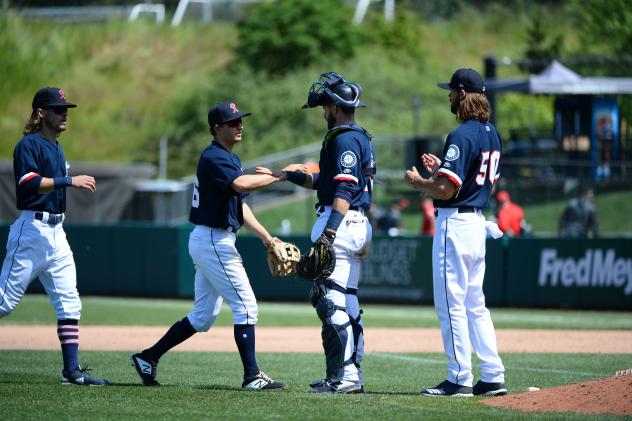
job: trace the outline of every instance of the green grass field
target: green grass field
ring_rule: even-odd
[[[245,392],[240,390],[241,365],[237,353],[170,352],[164,356],[159,367],[160,388],[143,388],[129,362],[128,352],[80,352],[81,361],[94,367],[94,374],[108,378],[114,385],[102,389],[59,385],[60,354],[56,351],[4,351],[0,351],[0,402],[4,419],[254,419],[439,419],[458,418],[476,420],[503,419],[623,419],[619,417],[574,414],[526,414],[511,410],[493,409],[479,403],[480,398],[458,400],[420,397],[418,393],[421,388],[435,385],[445,377],[445,357],[436,353],[368,353],[363,362],[367,394],[350,396],[313,395],[306,393],[307,384],[322,375],[324,362],[322,354],[260,353],[257,358],[263,370],[291,385],[287,392]],[[508,386],[513,393],[524,391],[528,386],[551,387],[606,377],[618,370],[632,367],[632,354],[522,354],[504,353]],[[185,300],[157,300],[84,297],[82,325],[168,325],[188,312],[192,302]],[[496,327],[632,330],[632,313],[545,310],[491,309]],[[367,329],[378,326],[413,327],[434,327],[438,325],[432,307],[366,305],[364,317]],[[260,303],[261,326],[310,326],[319,325],[310,304]],[[5,324],[49,324],[53,335],[54,315],[44,295],[27,295],[12,315],[0,321],[0,335]],[[230,325],[230,311],[225,307],[218,320],[218,325]]]
[[[192,300],[114,298],[98,297],[82,297],[82,325],[144,325],[148,326],[169,325],[188,313],[192,307]],[[611,312],[491,308],[492,315],[496,328],[576,329],[632,330],[632,312]],[[368,326],[379,327],[422,328],[439,327],[433,306],[396,306],[368,304],[362,306],[364,310],[363,319]],[[311,305],[307,303],[274,303],[264,302],[259,304],[259,326],[319,326],[319,322]],[[55,315],[46,295],[28,294],[9,317],[0,320],[0,327],[4,324],[56,324]],[[231,310],[225,304],[216,322],[216,326],[232,326]]]

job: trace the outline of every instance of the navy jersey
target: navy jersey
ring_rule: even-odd
[[[360,209],[368,210],[372,200],[372,177],[375,172],[375,160],[373,147],[369,135],[362,127],[355,125],[341,126],[330,129],[326,134],[321,151],[319,164],[320,170],[317,186],[318,206],[331,206],[336,196],[336,190],[339,183],[344,182],[352,186],[350,207]]]
[[[192,205],[189,219],[193,224],[225,229],[235,232],[243,225],[243,200],[248,194],[235,192],[231,187],[232,182],[238,177],[244,174],[238,156],[227,150],[218,141],[213,141],[202,153],[198,164],[193,191]]]
[[[443,150],[443,160],[436,176],[446,176],[457,186],[457,194],[449,200],[434,200],[435,207],[472,207],[484,209],[488,206],[493,187],[500,175],[501,141],[494,126],[490,123],[482,123],[477,120],[468,120],[449,134]]]
[[[56,189],[48,193],[38,195],[38,191],[42,177],[49,178],[66,177],[68,166],[65,159],[61,145],[57,142],[52,142],[38,133],[34,133],[24,136],[14,147],[13,163],[16,191],[17,209],[22,210],[43,211],[57,214],[65,212],[66,206],[66,195],[65,188]]]

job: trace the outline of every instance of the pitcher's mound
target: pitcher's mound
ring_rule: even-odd
[[[527,412],[569,412],[592,413],[603,413],[619,415],[632,415],[632,374],[625,373],[622,375],[618,375],[594,381],[551,388],[530,392],[525,392],[482,400],[481,403],[494,407],[514,409]]]

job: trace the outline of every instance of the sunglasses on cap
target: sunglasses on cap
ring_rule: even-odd
[[[242,119],[240,118],[235,120],[234,120],[221,124],[228,126],[232,128],[236,128],[241,125],[242,125]]]

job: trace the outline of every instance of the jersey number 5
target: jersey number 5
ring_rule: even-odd
[[[487,151],[481,153],[481,165],[476,180],[477,185],[483,186],[487,177],[492,185],[494,183],[495,179],[500,157],[500,151],[493,150],[495,151]]]
[[[196,175],[193,187],[192,206],[194,208],[198,208],[199,206],[199,185],[198,180]]]

